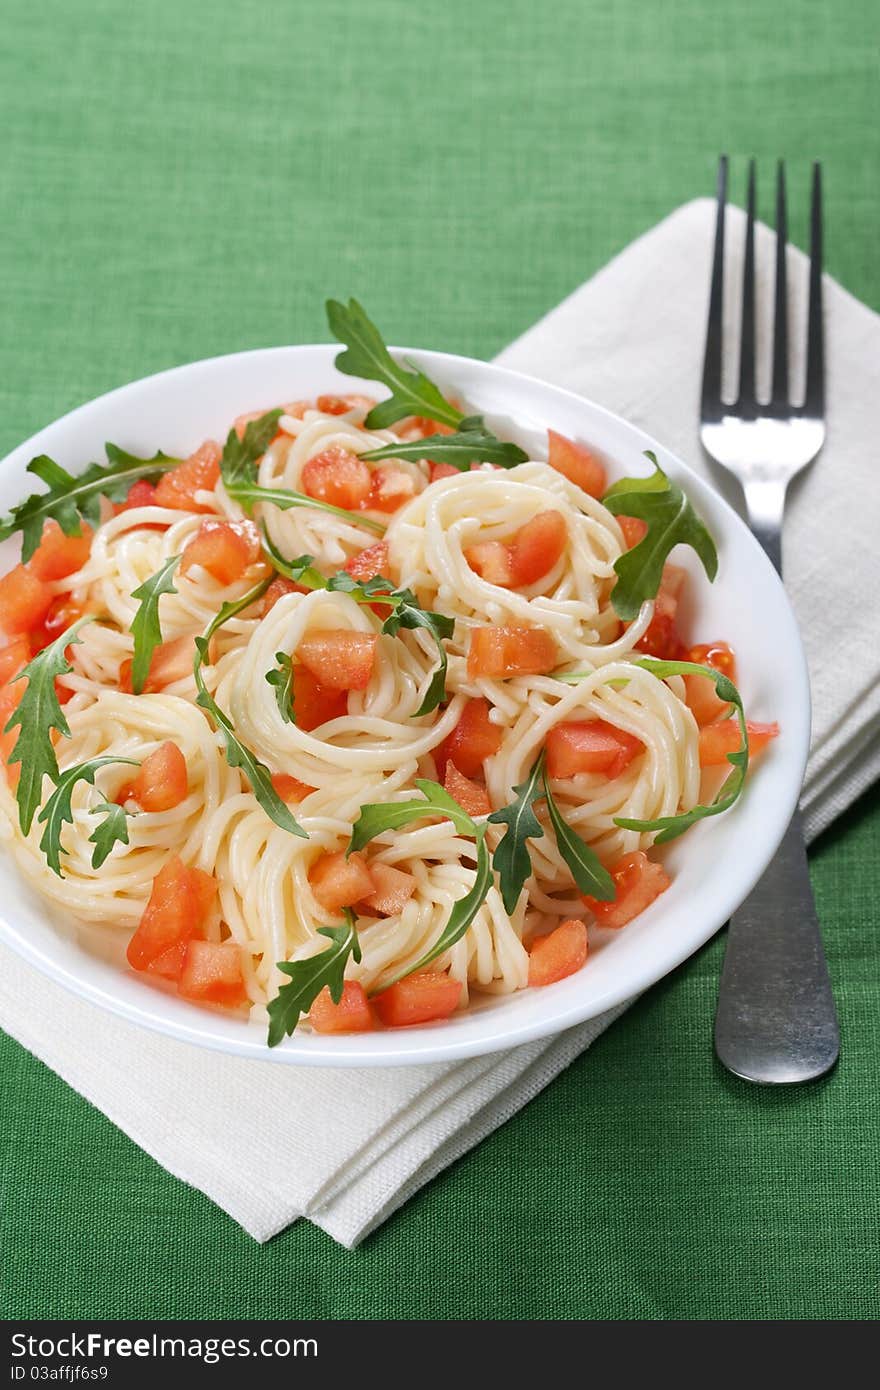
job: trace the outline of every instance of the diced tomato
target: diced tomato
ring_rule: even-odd
[[[459,474],[461,470],[451,464],[443,462],[429,462],[429,479],[431,484],[443,478],[455,476]]]
[[[550,635],[542,629],[518,626],[472,628],[467,664],[469,678],[503,679],[519,675],[547,673],[553,669],[558,659],[556,644]]]
[[[687,660],[688,652],[679,635],[676,624],[678,604],[686,577],[686,570],[671,564],[666,564],[663,569],[660,589],[654,601],[654,614],[646,631],[635,645],[636,649],[662,660]]]
[[[727,761],[727,754],[736,752],[740,745],[741,737],[738,720],[734,717],[701,727],[699,734],[699,760],[701,766],[723,766]],[[778,722],[762,723],[746,720],[750,760],[761,753],[770,741],[778,736],[780,732]]]
[[[230,1007],[240,1007],[248,1002],[242,971],[241,948],[233,941],[218,943],[193,938],[187,942],[178,983],[178,991],[181,996],[196,1001],[214,1003]]]
[[[238,416],[233,423],[233,428],[240,439],[243,439],[248,425],[262,418],[266,411],[251,411]],[[285,437],[284,431],[277,430],[270,443],[274,443],[277,440]]]
[[[219,481],[222,450],[217,442],[208,439],[186,459],[161,477],[156,487],[155,501],[158,505],[184,511],[210,511],[211,507],[196,500],[196,493],[203,491],[213,491]]]
[[[295,725],[305,732],[310,732],[321,725],[346,715],[348,710],[348,700],[347,691],[323,686],[304,665],[295,665],[293,669],[293,712]]]
[[[26,682],[16,682],[0,689],[0,760],[5,765],[7,781],[13,790],[17,787],[20,771],[20,761],[16,762],[10,766],[9,761],[21,731],[18,726],[7,732],[6,727],[18,706],[26,686]]]
[[[276,575],[263,596],[261,607],[261,616],[265,617],[280,599],[290,593],[304,593],[309,592],[304,587],[282,575]]]
[[[384,541],[379,541],[356,554],[350,558],[344,567],[345,571],[359,583],[364,583],[380,575],[387,577],[389,565],[389,551],[388,542]]]
[[[301,478],[302,489],[308,496],[346,510],[355,511],[367,506],[373,478],[367,465],[360,460],[356,454],[335,445],[309,459],[302,469]]]
[[[374,998],[373,1004],[383,1024],[388,1027],[402,1027],[428,1022],[448,1017],[457,1009],[461,994],[461,982],[439,972],[426,972],[408,976],[387,988]]]
[[[450,436],[456,432],[453,428],[445,424],[429,418],[420,417],[411,417],[410,423],[412,428],[418,431],[419,435],[424,438],[434,435]]]
[[[31,648],[35,654],[57,638],[83,616],[87,610],[85,606],[74,601],[68,593],[61,593],[53,599],[42,624],[30,634]]]
[[[598,925],[614,929],[622,927],[648,907],[670,885],[670,879],[661,865],[649,859],[643,851],[636,851],[626,855],[612,868],[611,873],[615,886],[615,898],[608,902],[603,902],[582,894],[584,903],[595,915]]]
[[[298,802],[316,789],[304,783],[289,774],[279,773],[273,773],[271,777],[272,787],[283,802]]]
[[[477,543],[465,549],[463,555],[470,568],[488,583],[509,588],[515,583],[513,570],[511,548],[503,542],[490,540]]]
[[[583,967],[587,958],[588,942],[586,926],[578,919],[569,919],[564,921],[549,934],[535,941],[529,954],[528,985],[542,987],[558,981],[574,973]]]
[[[548,430],[549,450],[548,459],[549,465],[589,495],[600,498],[604,495],[606,488],[606,470],[601,461],[587,448],[552,430]]]
[[[369,869],[375,890],[362,900],[362,905],[382,915],[398,915],[416,890],[416,880],[412,874],[380,862],[373,862]]]
[[[50,587],[21,563],[0,578],[0,628],[10,636],[16,636],[39,627],[52,603],[53,595]]]
[[[469,779],[483,773],[485,760],[498,752],[503,736],[501,728],[490,721],[490,704],[484,697],[466,700],[457,724],[451,733],[433,752],[440,776],[444,777],[447,761],[453,761],[458,771]]]
[[[328,986],[324,987],[313,1002],[309,1014],[309,1020],[316,1032],[323,1034],[362,1032],[373,1030],[376,1026],[370,1004],[362,985],[356,981],[345,981],[339,1003],[333,1003]]]
[[[144,760],[136,776],[119,791],[115,799],[120,804],[133,799],[144,812],[160,812],[175,808],[186,798],[189,789],[186,762],[178,746],[168,740]]]
[[[192,565],[199,565],[209,572],[220,584],[229,585],[241,578],[248,568],[259,559],[261,551],[259,535],[255,526],[250,521],[227,522],[211,518],[202,522],[196,535],[184,548],[179,570],[184,574]]]
[[[124,501],[114,505],[114,513],[119,514],[127,510],[143,507],[157,505],[156,498],[156,486],[145,479],[141,479],[132,484]]]
[[[364,690],[368,685],[374,668],[378,635],[340,629],[310,632],[300,640],[296,653],[299,659],[322,685],[341,690]]]
[[[684,676],[685,700],[699,725],[708,724],[730,712],[730,706],[718,696],[715,685],[711,678],[697,675]],[[690,648],[687,659],[697,664],[707,665],[725,675],[732,681],[736,681],[736,665],[734,653],[726,642],[719,642],[710,644],[701,644]]]
[[[362,855],[355,852],[347,857],[344,851],[321,854],[309,871],[309,882],[316,900],[328,911],[336,911],[344,907],[349,907],[372,894],[375,890],[374,881]]]
[[[300,401],[291,402],[284,404],[282,408],[284,414],[293,418],[302,420],[309,409],[315,408],[310,401],[298,400]]]
[[[376,405],[375,399],[363,395],[353,394],[343,395],[323,394],[318,396],[316,404],[317,410],[325,414],[342,415],[354,410],[366,413]]]
[[[367,505],[369,509],[392,514],[414,497],[416,490],[415,480],[409,472],[392,464],[381,464],[372,472],[371,490]]]
[[[175,854],[167,861],[154,880],[149,902],[127,948],[127,961],[136,970],[152,969],[170,978],[176,978],[182,965],[185,947],[190,940],[201,933],[214,902],[217,886],[215,878],[199,869],[184,866],[179,857]]]
[[[603,773],[610,779],[617,777],[635,757],[644,752],[644,744],[633,736],[605,721],[597,720],[560,723],[549,731],[546,740],[547,773],[551,779],[569,778],[581,773]]]
[[[648,529],[647,524],[643,519],[624,515],[618,515],[617,520],[623,533],[624,543],[627,549],[632,549],[644,539]]]
[[[514,585],[525,587],[533,584],[555,566],[564,552],[568,541],[568,534],[565,519],[559,511],[549,510],[539,513],[517,531],[511,542],[511,557]]]
[[[50,520],[45,524],[40,542],[27,566],[40,580],[51,582],[68,576],[81,569],[88,559],[93,535],[92,528],[83,523],[80,536],[67,536],[56,521]]]
[[[185,678],[192,673],[196,652],[194,636],[189,634],[162,643],[154,649],[142,693],[156,693],[169,685]],[[120,688],[124,693],[132,693],[132,683],[131,679],[132,659],[126,659],[121,665],[119,674]]]
[[[473,817],[488,815],[491,810],[491,805],[486,787],[464,776],[458,769],[453,761],[449,760],[446,765],[444,787],[447,792],[461,807],[469,815]]]
[[[24,636],[20,636],[0,649],[0,688],[12,681],[31,660],[30,642]],[[21,689],[25,688],[23,683]]]

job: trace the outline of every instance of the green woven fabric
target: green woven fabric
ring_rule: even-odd
[[[405,0],[151,0],[146,4],[47,0],[6,11],[0,57],[3,215],[0,236],[5,330],[0,341],[0,454],[70,407],[121,383],[175,363],[250,346],[325,339],[324,296],[358,293],[392,339],[489,357],[614,253],[682,201],[711,190],[718,150],[760,156],[766,195],[776,155],[790,159],[793,235],[801,240],[809,158],[826,162],[828,266],[849,289],[879,309],[877,7],[871,0],[829,6],[822,0],[670,0],[652,7],[639,0],[448,0],[432,7]],[[205,1198],[179,1184],[10,1039],[0,1042],[0,1310],[6,1316],[814,1318],[877,1317],[878,1300],[878,919],[880,802],[857,807],[817,848],[812,866],[842,1018],[845,1051],[839,1073],[822,1085],[778,1093],[751,1089],[723,1074],[711,1056],[711,1024],[723,943],[716,941],[654,990],[526,1110],[416,1197],[354,1254],[304,1222],[261,1249]]]

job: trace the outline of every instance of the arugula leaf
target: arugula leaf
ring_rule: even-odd
[[[474,821],[450,795],[436,782],[426,779],[415,779],[415,785],[425,799],[410,798],[394,802],[365,804],[360,809],[359,815],[353,826],[346,856],[365,847],[376,836],[388,830],[395,830],[414,821],[437,815],[451,821],[460,834],[470,838],[476,836],[479,828]]]
[[[197,652],[193,668],[197,691],[196,703],[208,713],[217,727],[224,742],[226,759],[230,766],[241,768],[259,803],[274,822],[281,828],[303,838],[308,838],[307,832],[299,825],[273,787],[269,769],[238,739],[232,723],[207,690],[202,673],[203,665],[210,664],[209,655],[210,641],[215,632],[229,619],[251,606],[267,589],[271,581],[266,579],[254,586],[238,600],[224,604],[203,634],[195,639]]]
[[[74,786],[81,780],[94,785],[96,773],[102,766],[121,763],[140,766],[135,760],[113,756],[100,756],[67,768],[57,779],[57,784],[38,817],[38,823],[46,825],[39,845],[49,866],[59,877],[63,877],[59,856],[63,851],[60,839],[64,823],[73,824],[73,816],[71,799]],[[93,859],[96,868],[103,862],[112,845],[112,841],[96,865],[97,847]],[[96,838],[92,835],[90,842]]]
[[[514,911],[525,883],[532,870],[530,855],[525,843],[526,839],[543,837],[544,831],[533,810],[534,801],[543,794],[538,785],[543,769],[544,755],[543,751],[533,764],[526,779],[514,789],[516,799],[509,805],[489,815],[488,822],[506,825],[507,829],[493,855],[493,866],[499,877],[499,884],[505,909],[510,914]]]
[[[277,704],[284,721],[295,724],[293,678],[293,666],[291,657],[287,653],[279,652],[275,654],[278,668],[267,672],[265,678],[268,683],[274,687]]]
[[[696,552],[710,581],[714,580],[718,563],[717,551],[712,537],[683,492],[661,469],[652,451],[644,451],[656,470],[649,478],[625,478],[614,484],[603,498],[603,503],[613,514],[634,516],[648,523],[647,533],[639,543],[619,557],[613,566],[618,578],[611,595],[611,602],[618,615],[626,621],[636,618],[643,602],[656,596],[661,585],[663,565],[676,544],[689,544]]]
[[[116,843],[128,844],[129,840],[126,813],[123,806],[105,801],[92,809],[91,814],[105,816],[89,838],[89,843],[95,843],[95,848],[92,858],[92,867],[97,869],[102,866]]]
[[[277,423],[283,411],[279,408],[267,412],[255,420],[249,421],[241,438],[234,428],[230,429],[223,451],[220,466],[221,477],[228,492],[239,483],[255,482],[256,476],[256,462],[265,452],[277,431]]]
[[[614,882],[608,870],[604,868],[594,851],[574,832],[561,815],[549,786],[546,769],[542,764],[542,780],[550,820],[561,856],[571,871],[576,885],[580,891],[600,901],[613,901],[616,892]]]
[[[55,730],[65,737],[70,737],[70,729],[56,693],[55,684],[56,677],[69,673],[72,668],[66,657],[67,646],[81,642],[77,631],[94,618],[86,614],[34,657],[10,683],[27,679],[27,686],[17,707],[2,732],[7,733],[19,725],[20,732],[7,762],[22,764],[16,793],[21,831],[27,835],[41,800],[43,779],[47,774],[54,783],[58,781],[58,763],[50,732]]]
[[[352,298],[347,306],[335,300],[328,300],[326,306],[329,326],[335,337],[345,344],[345,350],[337,355],[335,366],[346,374],[381,382],[391,390],[391,397],[375,406],[366,416],[365,425],[368,430],[386,428],[403,417],[413,415],[426,417],[454,428],[462,421],[464,415],[447,401],[436,386],[418,369],[407,370],[392,358],[378,330],[368,317],[360,304]]]
[[[323,988],[328,986],[333,1003],[339,1003],[343,993],[345,967],[350,955],[357,963],[362,959],[353,913],[345,908],[346,925],[319,928],[318,933],[330,939],[331,945],[323,951],[303,960],[292,962],[277,962],[277,968],[290,977],[289,982],[281,986],[277,995],[268,1005],[269,1018],[268,1045],[273,1048],[295,1029],[301,1015],[306,1014]]]
[[[131,631],[134,638],[134,651],[131,675],[133,694],[141,694],[149,672],[150,662],[155,649],[162,641],[158,610],[159,598],[164,594],[176,594],[171,575],[181,559],[180,554],[170,557],[158,571],[132,592],[132,597],[139,600],[139,606],[131,625]]]
[[[378,535],[383,535],[387,528],[385,524],[366,516],[362,513],[351,512],[315,498],[291,490],[276,488],[267,488],[245,481],[227,486],[227,494],[241,506],[249,516],[255,504],[271,504],[282,510],[298,507],[309,507],[340,517],[353,525],[369,530]]]
[[[684,813],[649,821],[615,817],[615,824],[623,828],[643,832],[660,831],[655,840],[656,845],[666,843],[676,838],[701,819],[719,814],[729,809],[737,800],[743,789],[749,762],[748,736],[743,701],[737,689],[727,676],[711,667],[685,661],[663,661],[646,657],[635,663],[663,680],[672,675],[698,674],[712,678],[720,699],[734,706],[741,733],[741,743],[739,749],[726,755],[734,769],[722,785],[713,801],[707,805],[701,804]]]
[[[48,486],[48,491],[33,494],[12,509],[8,517],[0,522],[0,542],[20,530],[22,534],[22,561],[27,563],[40,543],[45,521],[54,518],[67,536],[80,536],[82,520],[97,526],[100,519],[100,495],[121,501],[134,481],[168,471],[180,461],[159,451],[152,459],[140,459],[108,443],[106,447],[108,464],[91,463],[79,476],[74,476],[46,455],[37,456],[28,465],[28,470]]]
[[[385,445],[358,455],[362,460],[371,462],[389,458],[417,461],[428,457],[433,462],[450,464],[463,471],[467,470],[472,462],[489,462],[509,468],[528,460],[528,454],[514,443],[502,441],[486,430],[481,416],[475,416],[463,421],[461,430],[451,435],[434,435],[414,441]]]
[[[326,583],[325,577],[316,569],[313,556],[304,555],[291,560],[285,559],[272,541],[266,529],[265,524],[261,524],[263,548],[272,566],[281,574],[304,587],[315,589],[323,588]]]

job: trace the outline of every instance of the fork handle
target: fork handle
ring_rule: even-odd
[[[789,1084],[814,1079],[831,1070],[839,1054],[839,1030],[809,876],[800,813],[796,811],[777,853],[759,883],[730,921],[715,1024],[715,1049],[720,1060],[734,1075],[761,1084]]]
[[[731,918],[716,1015],[715,1046],[718,1057],[728,1069],[745,1080],[765,1084],[787,1084],[810,1080],[825,1074],[836,1062],[839,1051],[839,1030],[811,885],[800,813],[796,810],[774,859],[751,894]],[[785,499],[785,483],[753,478],[744,487],[749,524],[780,576],[782,517]]]

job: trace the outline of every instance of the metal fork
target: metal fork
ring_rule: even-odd
[[[821,167],[813,165],[806,386],[803,404],[791,405],[788,374],[786,249],[787,239],[785,172],[781,161],[777,169],[775,306],[771,396],[767,403],[757,401],[755,386],[755,163],[749,165],[738,400],[731,404],[722,399],[722,316],[727,157],[721,156],[718,177],[718,208],[701,401],[701,440],[710,457],[737,477],[743,488],[750,527],[781,576],[781,525],[788,482],[815,458],[824,443],[824,343],[822,313],[822,252]],[[810,1080],[828,1072],[840,1053],[838,1025],[809,877],[800,815],[797,810],[775,857],[754,891],[731,919],[716,1016],[715,1045],[718,1057],[735,1075],[760,1084],[784,1084]]]

